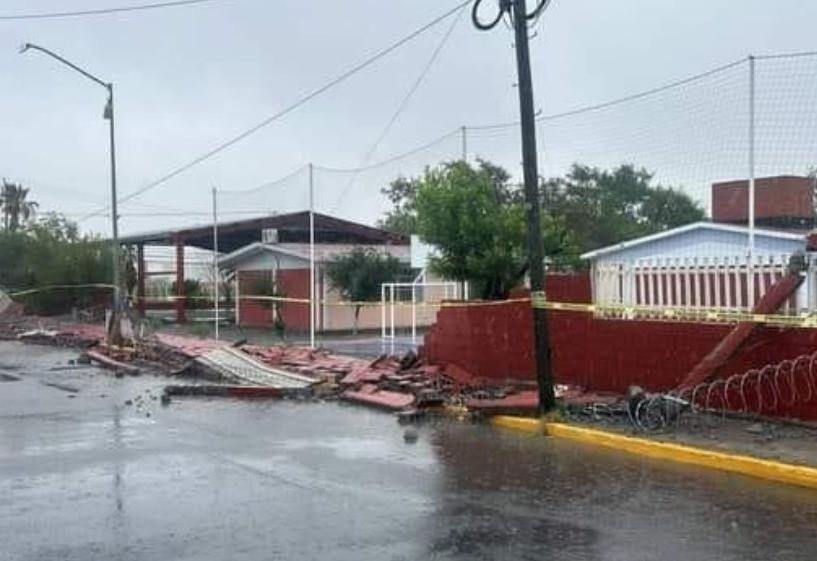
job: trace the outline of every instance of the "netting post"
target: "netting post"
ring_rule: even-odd
[[[213,289],[214,311],[214,329],[215,339],[219,341],[219,296],[220,298],[218,255],[219,251],[218,228],[217,199],[217,189],[213,186],[212,191],[213,232]]]
[[[390,318],[391,326],[390,324],[391,338],[393,342],[395,338],[395,285],[391,283],[390,288]]]
[[[314,209],[314,192],[313,163],[308,164],[309,175],[309,211],[310,249],[309,253],[310,265],[310,301],[309,305],[310,311],[310,347],[315,349],[315,318],[316,314],[315,297],[315,242]]]
[[[461,132],[461,151],[462,149],[461,155],[463,163],[468,161],[467,142],[467,126],[462,126],[460,130]]]
[[[234,317],[235,315],[235,323],[236,327],[240,327],[240,300],[241,296],[240,291],[240,271],[236,266],[234,280],[235,288],[234,292],[235,304]]]
[[[384,341],[386,338],[386,295],[385,297],[386,289],[386,285],[381,283],[381,337]]]
[[[749,124],[748,135],[748,229],[748,246],[747,250],[748,260],[747,270],[748,274],[748,296],[747,300],[750,309],[754,308],[755,298],[755,276],[754,265],[755,243],[755,57],[751,55],[748,57],[749,69],[749,94],[748,117]]]
[[[412,293],[412,329],[411,333],[412,339],[412,343],[416,345],[417,329],[416,304],[417,304],[416,297],[416,285],[412,283],[411,287]]]

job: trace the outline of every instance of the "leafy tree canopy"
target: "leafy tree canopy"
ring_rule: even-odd
[[[418,234],[427,242],[437,247],[439,255],[431,261],[436,273],[453,280],[472,281],[483,298],[501,298],[521,282],[526,272],[526,221],[524,196],[521,187],[510,183],[510,176],[503,168],[484,160],[478,160],[475,166],[462,161],[446,163],[434,169],[427,169],[421,178],[398,178],[382,191],[395,206],[380,223],[382,227],[406,234]],[[704,219],[704,210],[680,190],[653,183],[653,174],[644,169],[626,163],[608,171],[575,163],[565,176],[544,181],[541,186],[542,206],[542,233],[546,258],[551,268],[575,267],[579,264],[578,255],[582,252]]]
[[[350,252],[339,256],[328,263],[326,271],[331,282],[339,291],[344,300],[355,302],[355,331],[360,310],[363,302],[380,300],[381,294],[381,284],[403,280],[409,272],[406,266],[393,256],[385,254],[369,249],[357,248]]]
[[[509,184],[509,175],[501,168],[481,160],[476,167],[458,160],[427,171],[417,182],[416,194],[412,206],[416,214],[417,226],[416,232],[427,242],[437,247],[439,254],[432,258],[431,265],[435,272],[446,278],[462,281],[472,281],[483,298],[502,298],[522,281],[527,270],[526,247],[526,217],[520,189]],[[577,252],[571,233],[562,219],[554,215],[544,215],[542,232],[546,253],[554,266],[575,263]]]
[[[705,213],[701,207],[680,190],[653,184],[653,175],[644,169],[625,164],[611,170],[605,170],[575,163],[565,177],[548,180],[543,185],[545,208],[555,215],[562,217],[576,237],[583,251],[589,250],[705,219]]]
[[[20,184],[7,181],[4,178],[0,187],[0,211],[2,211],[3,225],[3,229],[8,232],[14,232],[19,230],[25,223],[34,218],[38,207],[38,203],[28,200],[29,189],[24,187]]]
[[[79,235],[76,225],[56,213],[49,213],[15,231],[0,231],[0,288],[18,290],[40,288],[55,285],[110,283],[112,276],[110,246],[99,238]],[[110,295],[110,291],[83,289],[60,289],[40,292],[24,297],[23,302],[28,309],[37,313],[51,314],[62,313],[74,306],[82,307],[105,302]]]
[[[387,230],[408,235],[417,233],[417,216],[415,203],[418,189],[422,178],[412,178],[398,177],[387,187],[380,190],[391,202],[394,208],[387,212],[378,225]],[[503,202],[517,201],[521,199],[520,192],[509,185],[510,176],[507,171],[503,168],[485,160],[477,159],[477,169],[483,174],[490,179],[497,197]]]

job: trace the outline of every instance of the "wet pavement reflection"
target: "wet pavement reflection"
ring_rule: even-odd
[[[817,548],[817,492],[585,447],[572,443],[451,421],[423,424],[416,444],[404,443],[403,430],[389,414],[332,403],[180,399],[163,408],[156,398],[167,379],[149,375],[119,379],[91,367],[67,367],[75,352],[0,342],[0,559],[18,560],[197,560],[326,559],[339,560],[480,559],[671,560],[814,559]]]

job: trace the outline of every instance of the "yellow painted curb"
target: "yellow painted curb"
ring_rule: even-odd
[[[536,419],[508,416],[497,416],[490,419],[493,426],[544,434],[628,452],[642,456],[670,460],[764,479],[778,482],[813,488],[817,488],[817,468],[790,464],[748,456],[734,454],[642,438],[632,437],[610,432],[560,423],[544,422]]]

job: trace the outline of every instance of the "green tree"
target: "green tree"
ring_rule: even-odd
[[[17,232],[22,224],[29,221],[35,216],[38,205],[36,202],[27,200],[30,190],[24,187],[20,184],[16,184],[3,179],[2,186],[2,190],[0,190],[0,209],[2,207],[4,230],[8,232]]]
[[[458,160],[427,171],[419,183],[414,205],[416,210],[418,232],[423,240],[435,246],[439,253],[431,259],[432,270],[446,278],[459,281],[470,281],[483,299],[498,299],[506,297],[509,291],[519,285],[527,272],[526,229],[525,208],[519,188],[509,184],[509,175],[500,167],[481,161],[476,167]],[[572,233],[560,216],[546,214],[543,218],[542,233],[546,254],[552,266],[558,267],[576,264],[577,248],[572,240]]]
[[[553,214],[562,217],[574,233],[582,250],[585,251],[705,219],[704,210],[680,190],[653,184],[653,174],[642,168],[638,169],[627,163],[610,170],[606,170],[575,163],[565,177],[548,180],[543,185],[543,195],[546,208]]]
[[[390,183],[388,187],[381,189],[381,193],[389,199],[393,206],[378,223],[380,228],[407,235],[418,233],[416,205],[415,204],[418,188],[422,179],[416,178],[406,178],[401,176]],[[501,202],[522,202],[521,191],[510,186],[509,182],[510,176],[505,169],[486,160],[477,158],[477,170],[489,177]]]
[[[394,256],[380,253],[371,249],[356,248],[352,252],[338,256],[327,264],[326,272],[331,282],[339,291],[344,299],[354,303],[354,324],[353,331],[357,334],[359,313],[364,302],[377,301],[381,296],[381,284],[391,282],[396,282],[404,278],[408,272],[407,268]]]
[[[410,235],[416,233],[417,229],[416,209],[414,207],[418,183],[417,179],[410,179],[403,177],[397,177],[388,187],[381,189],[381,193],[385,195],[392,203],[393,209],[385,214],[384,218],[378,222],[378,226],[384,229],[401,234]]]
[[[112,275],[110,245],[99,238],[79,235],[76,225],[58,214],[50,213],[16,231],[0,231],[0,286],[11,291],[36,289],[59,285],[110,284]],[[23,297],[21,302],[33,313],[54,314],[63,313],[74,307],[85,307],[105,304],[110,295],[110,291],[102,288],[62,288],[39,291]]]

